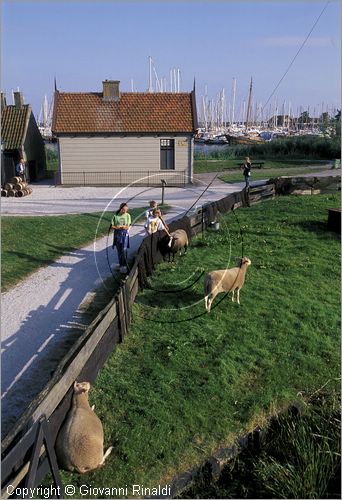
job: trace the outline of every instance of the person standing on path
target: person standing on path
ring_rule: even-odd
[[[245,178],[246,188],[247,189],[249,189],[251,172],[251,168],[252,164],[250,159],[249,157],[245,157],[245,160],[243,166],[242,164],[243,174]]]
[[[15,171],[17,176],[21,177],[21,178],[25,183],[26,181],[26,171],[25,162],[23,158],[22,157],[17,165],[16,164]]]
[[[120,271],[122,273],[127,273],[127,250],[129,247],[129,229],[131,225],[131,217],[128,211],[128,206],[126,203],[122,203],[112,219],[112,226],[111,226],[114,231],[112,248],[116,247],[118,255]]]

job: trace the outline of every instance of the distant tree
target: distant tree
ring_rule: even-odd
[[[331,120],[330,116],[328,112],[325,112],[321,114],[319,118],[319,127],[320,129],[324,134],[327,133],[329,127],[331,122]]]
[[[337,137],[341,137],[341,110],[338,110],[337,113],[334,118],[333,122],[333,129],[334,127],[335,134]]]
[[[299,117],[298,123],[303,124],[309,124],[311,119],[308,111],[305,111],[301,113]]]

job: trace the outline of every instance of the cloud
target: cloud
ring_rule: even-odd
[[[258,45],[266,47],[297,47],[299,48],[306,38],[302,36],[278,36],[276,37],[270,37],[262,38],[257,40]],[[334,39],[330,37],[310,37],[305,44],[306,47],[311,47],[315,48],[322,47],[328,47],[335,46]]]

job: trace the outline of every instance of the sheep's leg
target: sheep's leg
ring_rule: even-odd
[[[95,404],[91,406],[91,410],[94,411],[95,409]]]
[[[240,306],[239,294],[240,292],[240,289],[237,289],[237,302]]]
[[[215,298],[217,294],[218,293],[214,293],[212,291],[208,299],[208,312],[210,312],[212,303]]]
[[[206,311],[208,308],[208,296],[206,296],[204,297],[205,305]]]
[[[234,302],[235,301],[234,297],[235,291],[233,288],[232,293],[232,302]]]

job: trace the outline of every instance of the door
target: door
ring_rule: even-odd
[[[174,170],[175,168],[175,163],[174,158],[175,160],[174,149],[174,143],[175,143],[174,139],[161,139],[160,142],[160,169],[163,170]]]

